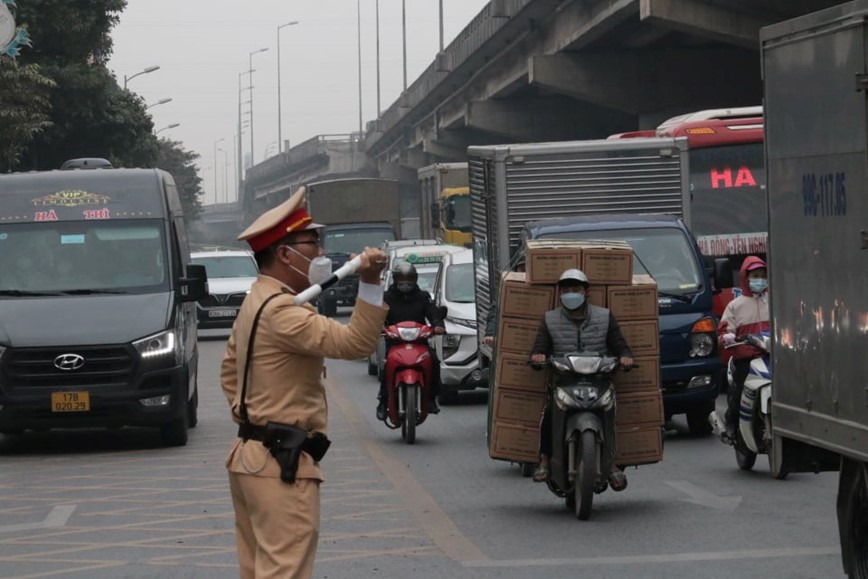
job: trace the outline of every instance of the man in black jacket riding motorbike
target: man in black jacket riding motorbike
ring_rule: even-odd
[[[445,334],[445,324],[429,293],[418,287],[418,274],[412,263],[400,262],[392,269],[392,282],[384,295],[384,302],[390,307],[385,322],[385,327],[402,322],[410,321],[433,326],[435,335]],[[428,347],[433,363],[433,383],[430,390],[429,413],[436,414],[440,411],[437,401],[440,382],[440,371],[439,362],[433,349]],[[386,405],[387,401],[386,390],[385,373],[382,373],[376,413],[378,420],[384,421],[386,417]],[[387,356],[390,345],[387,340],[386,351]]]
[[[558,290],[561,307],[546,313],[532,350],[530,361],[536,365],[544,364],[548,356],[560,356],[575,352],[588,351],[602,356],[611,355],[618,357],[621,367],[628,370],[633,364],[633,356],[613,314],[607,309],[589,304],[586,299],[589,283],[587,276],[579,269],[568,269],[559,277]],[[540,429],[540,463],[533,476],[535,482],[545,482],[549,476],[549,459],[552,451],[551,428],[551,410],[547,403],[544,411]],[[613,462],[609,477],[610,486],[617,492],[626,488],[627,482],[622,470]]]

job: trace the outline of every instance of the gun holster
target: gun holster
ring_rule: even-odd
[[[330,444],[329,440],[324,434],[317,432],[311,435],[305,430],[297,426],[268,421],[262,443],[276,459],[280,467],[280,477],[283,482],[295,483],[301,451],[307,452],[318,463],[324,456]]]

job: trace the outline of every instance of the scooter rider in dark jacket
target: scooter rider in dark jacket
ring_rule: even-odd
[[[593,352],[601,356],[612,355],[618,357],[622,368],[629,369],[633,364],[633,355],[613,315],[608,309],[588,304],[586,300],[589,283],[587,276],[579,269],[568,269],[559,277],[558,290],[561,307],[546,313],[532,350],[531,364],[545,364],[547,356],[560,356],[575,352]],[[546,404],[540,428],[540,463],[533,476],[535,482],[545,482],[549,476],[549,460],[552,448],[551,431],[551,408]],[[613,462],[609,477],[610,486],[617,492],[627,487],[626,477],[621,469]]]
[[[402,322],[410,321],[433,326],[435,335],[445,334],[445,325],[429,293],[418,287],[418,274],[412,263],[400,262],[392,269],[392,282],[384,295],[384,303],[390,307],[385,322],[385,327]],[[431,390],[431,397],[428,413],[437,414],[440,410],[436,400],[439,393],[440,373],[439,362],[433,349],[428,346],[433,363],[433,382]],[[382,374],[376,413],[378,420],[386,420],[386,390],[385,373]],[[386,351],[387,356],[390,345],[387,340]]]

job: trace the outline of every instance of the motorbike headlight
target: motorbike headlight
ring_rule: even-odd
[[[555,401],[559,409],[564,410],[579,408],[578,402],[563,388],[557,388],[555,392]]]
[[[419,337],[420,332],[420,328],[416,327],[417,328],[399,328],[399,333],[402,340],[410,342],[417,340]]]
[[[443,352],[443,358],[448,359],[458,351],[461,341],[461,336],[456,334],[448,334],[443,336],[442,344]]]
[[[142,339],[137,341],[133,342],[133,346],[139,353],[143,361],[153,361],[173,360],[177,364],[182,363],[182,348],[174,330],[167,330]]]

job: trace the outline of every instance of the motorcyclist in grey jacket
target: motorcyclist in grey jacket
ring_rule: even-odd
[[[586,275],[579,269],[568,269],[559,277],[558,292],[561,306],[546,313],[533,347],[530,360],[532,364],[544,364],[548,356],[560,356],[575,352],[593,352],[602,356],[611,355],[618,357],[621,368],[628,369],[633,366],[633,356],[613,314],[607,309],[589,304],[586,299],[590,283]],[[549,477],[549,460],[552,445],[550,423],[551,418],[550,407],[546,405],[540,427],[540,461],[532,479],[537,482],[544,482]],[[621,469],[614,465],[608,477],[613,490],[623,490],[626,486],[626,478]]]

